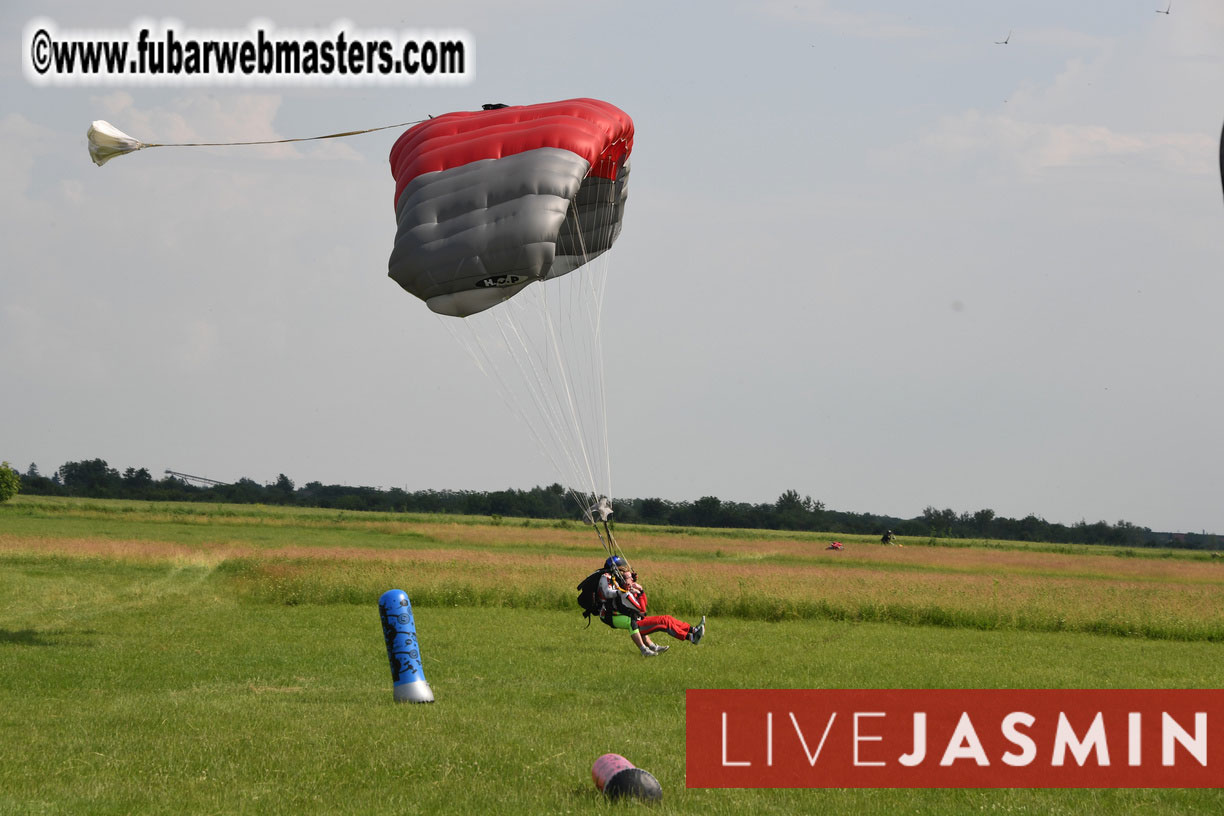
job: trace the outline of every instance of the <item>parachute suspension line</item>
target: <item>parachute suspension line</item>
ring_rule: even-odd
[[[584,244],[581,248],[582,269],[538,287],[530,287],[544,304],[538,311],[545,329],[538,355],[519,355],[516,360],[529,360],[533,398],[570,465],[568,488],[586,518],[594,524],[591,513],[601,497],[606,498],[610,492],[610,465],[600,329],[603,295],[606,290],[606,264],[588,265],[589,256]],[[503,332],[512,331],[520,348],[531,348],[516,322],[510,320],[499,323]],[[592,444],[602,453],[603,490],[594,472]],[[595,412],[594,422],[582,423],[580,406]],[[590,345],[574,354],[569,347],[590,338]],[[582,231],[576,228],[573,234],[582,242]],[[586,320],[586,326],[578,326],[578,316]],[[559,303],[568,293],[570,303]],[[578,485],[585,482],[585,489],[579,494]],[[519,305],[513,299],[504,306]],[[572,208],[566,217],[576,217]],[[558,303],[549,298],[555,292]],[[564,405],[557,395],[564,393]],[[509,339],[503,336],[503,343],[510,345]]]
[[[607,412],[606,379],[603,365],[602,326],[603,307],[606,293],[609,260],[606,251],[595,260],[596,274],[591,277],[590,284],[593,291],[590,301],[593,305],[593,336],[597,358],[601,363],[597,372],[598,405],[601,417],[606,418],[600,425],[604,453],[605,481],[609,501],[612,496],[611,463],[609,433],[606,420]],[[602,209],[603,221],[599,226],[600,231],[611,231],[611,224],[615,221],[618,204]],[[582,251],[583,257],[587,257],[586,249],[583,241]]]
[[[572,468],[568,469],[554,456],[555,445],[547,444],[549,440],[542,435],[539,423],[525,412],[526,407],[514,398],[515,391],[503,376],[503,372],[507,367],[497,363],[491,350],[492,338],[487,339],[474,321],[486,322],[496,319],[498,326],[498,336],[502,338],[502,343],[497,350],[517,361],[520,372],[525,376],[536,371],[523,361],[531,356],[530,346],[521,340],[521,332],[511,332],[520,337],[519,347],[528,350],[526,355],[514,354],[500,316],[477,315],[466,319],[461,324],[469,331],[465,332],[458,330],[459,322],[439,315],[438,319],[443,322],[454,338],[461,343],[478,368],[495,383],[504,403],[527,429],[535,440],[537,449],[543,452],[557,473],[567,474]],[[533,401],[541,411],[535,417],[544,417],[550,407],[539,395],[539,389],[534,389],[532,393]],[[489,328],[481,325],[480,329]]]
[[[502,375],[503,366],[496,365],[489,350],[478,333],[474,331],[465,334],[457,330],[457,322],[450,318],[438,315],[437,319],[444,324],[453,337],[460,342],[481,372],[495,382],[497,389],[505,404],[528,430],[535,439],[538,449],[544,451],[554,468],[559,471],[563,470],[552,455],[552,450],[539,435],[537,427],[523,411],[522,407],[511,398],[513,392]]]
[[[589,337],[592,345],[589,356],[597,364],[592,366],[590,386],[592,390],[588,403],[597,413],[599,420],[594,427],[597,436],[588,441],[602,453],[603,492],[595,491],[588,498],[594,502],[586,512],[587,519],[598,528],[599,523],[592,514],[598,507],[611,554],[616,554],[615,539],[607,523],[607,514],[600,505],[609,502],[612,495],[610,444],[607,422],[607,394],[602,345],[602,316],[607,282],[608,254],[600,250],[593,259],[586,244],[587,232],[582,229],[582,217],[574,206],[566,215],[572,219],[569,233],[574,239],[575,246],[565,248],[567,253],[580,256],[590,276],[582,277],[573,291],[574,306],[561,312],[575,321],[580,317],[587,321],[586,333],[572,332],[576,336]],[[586,212],[594,216],[588,220],[597,246],[607,247],[611,243],[610,232],[617,215],[617,200],[614,195],[607,206],[596,205]]]
[[[515,428],[500,422],[497,429],[534,440],[562,477],[566,488],[610,555],[618,552],[611,516],[610,434],[606,421],[610,402],[603,359],[602,312],[607,291],[607,253],[621,232],[622,202],[626,199],[633,125],[626,113],[600,100],[583,99],[490,113],[480,121],[464,119],[465,138],[456,140],[450,121],[420,124],[398,140],[391,156],[397,191],[397,236],[388,270],[393,280],[443,314],[467,316],[447,327],[453,334],[472,333],[465,347],[522,423]],[[438,225],[433,201],[445,195],[447,208],[465,216],[443,230]],[[426,152],[442,167],[439,178],[414,186]],[[496,146],[497,160],[474,162],[468,139]],[[517,136],[520,131],[540,134],[558,153],[538,153]],[[493,210],[487,202],[504,200],[508,208]]]
[[[597,518],[592,514],[601,500],[611,496],[611,481],[602,345],[599,333],[602,301],[607,269],[605,257],[595,259],[604,263],[588,263],[590,257],[584,245],[581,249],[582,268],[563,277],[564,284],[546,287],[558,301],[568,299],[546,310],[550,322],[548,329],[554,356],[565,353],[570,361],[583,360],[584,364],[556,367],[567,379],[564,385],[570,416],[569,427],[575,432],[573,444],[576,455],[580,454],[585,467],[586,489],[581,497],[576,494],[585,518],[594,525]],[[563,346],[567,342],[586,344],[575,353]],[[573,234],[581,241],[583,232],[575,228]],[[577,218],[572,209],[567,218]],[[557,319],[565,325],[558,327]]]
[[[453,337],[459,340],[479,369],[493,380],[506,404],[531,434],[537,445],[566,483],[566,488],[584,516],[590,520],[590,504],[599,494],[591,468],[579,461],[579,454],[585,455],[573,390],[568,391],[562,404],[561,387],[570,388],[564,376],[599,367],[569,362],[559,352],[566,347],[559,340],[551,312],[555,306],[547,297],[549,289],[559,286],[568,292],[588,270],[580,270],[554,281],[529,285],[518,295],[495,308],[459,321],[439,316]],[[523,375],[513,387],[503,374],[515,368]]]
[[[604,549],[608,556],[620,556],[628,566],[628,560],[616,541],[610,524],[606,518],[601,521],[597,522],[592,522],[592,526]]]
[[[554,418],[547,415],[553,412],[552,402],[544,397],[548,392],[537,386],[532,392],[533,400],[541,412],[533,416],[544,420],[552,432],[551,443],[541,435],[539,424],[524,412],[525,407],[513,398],[514,391],[501,374],[506,367],[497,365],[482,333],[474,330],[466,333],[457,330],[456,321],[442,316],[438,316],[456,340],[460,342],[479,369],[495,383],[504,402],[530,432],[536,443],[537,449],[543,451],[556,473],[562,474],[565,481],[572,481],[571,474],[576,472],[576,464],[571,460],[567,469],[556,457],[557,442],[563,441]],[[525,379],[528,374],[539,376],[538,367],[525,365],[522,360],[534,360],[533,350],[513,319],[504,319],[499,316],[496,320],[502,343],[497,350],[506,351],[516,345],[528,353],[510,355],[520,362],[519,368]],[[585,516],[589,516],[588,501],[571,486],[566,486],[566,490]],[[560,453],[570,453],[570,447],[563,445],[559,448]],[[601,544],[611,554],[612,550],[603,541],[601,536]],[[511,345],[510,336],[517,338],[516,343]]]
[[[534,385],[538,390],[539,402],[549,409],[545,416],[550,424],[554,439],[558,442],[569,463],[568,486],[575,495],[575,499],[582,503],[576,492],[579,486],[587,487],[592,484],[591,472],[582,440],[581,425],[574,403],[571,370],[575,366],[571,360],[569,366],[561,353],[563,346],[558,337],[552,314],[554,306],[550,300],[551,287],[541,283],[536,285],[543,306],[540,316],[543,334],[540,347],[537,351]]]
[[[577,281],[572,294],[573,306],[560,312],[566,316],[582,315],[588,324],[586,333],[570,332],[571,336],[590,336],[592,346],[588,356],[592,360],[589,405],[599,413],[594,429],[600,437],[588,440],[589,444],[598,445],[602,454],[604,497],[610,499],[612,494],[610,446],[606,419],[607,415],[606,382],[603,361],[602,334],[602,313],[607,280],[608,261],[606,252],[592,259],[587,249],[580,218],[575,207],[571,207],[566,217],[572,219],[573,228],[572,233],[576,237],[577,247],[569,248],[570,253],[577,250],[588,273]],[[616,206],[595,208],[603,220],[596,220],[596,229],[601,231],[614,220]],[[596,502],[601,498],[599,489],[591,490],[591,499]],[[592,485],[599,484],[592,474]]]
[[[605,251],[591,261],[592,275],[585,280],[589,293],[585,300],[590,310],[586,315],[591,327],[590,333],[594,347],[593,357],[601,362],[594,372],[594,383],[595,394],[592,400],[601,419],[595,429],[600,437],[593,442],[601,447],[605,498],[610,501],[614,494],[613,489],[610,446],[610,430],[608,424],[606,371],[603,362],[604,358],[602,332],[602,320],[610,263],[609,254]],[[615,217],[615,206],[600,209],[605,223],[600,228],[605,230]],[[585,245],[581,247],[584,259],[588,255]]]
[[[316,136],[279,139],[199,143],[161,143],[143,142],[124,133],[109,123],[102,120],[94,121],[87,132],[90,156],[96,165],[101,166],[114,157],[146,148],[165,147],[232,146],[269,145],[340,138],[415,125],[429,120],[427,119]]]
[[[526,352],[514,358],[528,365],[521,366],[524,374],[530,374],[527,384],[534,402],[540,410],[539,416],[560,448],[559,452],[568,460],[569,470],[562,472],[571,484],[567,486],[571,492],[575,491],[584,471],[576,456],[575,445],[581,446],[581,429],[578,424],[577,413],[573,409],[565,361],[556,353],[559,347],[552,325],[546,287],[541,284],[534,284],[543,305],[541,317],[548,331],[543,348],[532,349],[526,334],[514,318],[513,307],[505,311],[509,319],[503,320],[498,315],[498,326],[502,333],[503,341],[508,347],[516,346]],[[558,394],[548,364],[548,352],[551,348],[570,407],[570,422],[566,423],[562,405],[549,395]],[[586,470],[589,478],[589,466]]]
[[[150,148],[155,147],[225,146],[240,146],[278,144],[339,138],[370,133],[393,128],[401,128],[421,123],[428,120],[417,120],[413,121],[395,124],[309,137],[300,137],[270,140],[238,141],[214,143],[144,143],[144,147]]]
[[[614,190],[606,197],[580,208],[574,202],[566,214],[566,240],[557,244],[558,263],[572,263],[573,271],[530,284],[494,308],[470,316],[459,322],[439,315],[450,333],[461,342],[479,369],[495,383],[503,399],[565,482],[564,488],[593,529],[607,555],[624,557],[609,521],[611,490],[610,438],[606,420],[608,403],[602,339],[602,313],[607,291],[609,260],[607,251],[618,220],[619,199]],[[517,379],[507,376],[515,368],[522,376]]]
[[[632,568],[628,560],[615,540],[612,530],[608,523],[605,519],[603,522],[603,533],[601,534],[598,523],[595,526],[595,531],[609,556],[619,556],[625,562],[625,572],[631,572]],[[621,576],[621,570],[614,565],[613,568],[617,575]]]
[[[582,432],[582,425],[574,400],[573,375],[579,372],[570,372],[561,356],[561,346],[550,308],[547,308],[547,294],[544,294],[546,307],[544,311],[550,346],[564,390],[570,418],[570,428],[574,430],[574,441],[582,458],[590,493],[597,494],[598,488],[592,467],[587,442]],[[592,368],[602,368],[602,361],[597,358],[591,358]],[[548,287],[544,287],[546,293]]]

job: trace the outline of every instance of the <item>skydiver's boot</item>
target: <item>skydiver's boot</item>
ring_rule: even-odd
[[[704,635],[705,627],[706,617],[703,615],[699,624],[691,629],[687,637],[688,640],[695,645],[698,644]]]
[[[653,650],[648,647],[643,646],[640,651],[643,657],[652,657],[657,656],[658,652]]]
[[[667,645],[663,644],[652,644],[652,650],[656,655],[661,654],[671,648]]]

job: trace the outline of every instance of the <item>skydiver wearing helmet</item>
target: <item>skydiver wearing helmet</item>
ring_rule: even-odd
[[[637,573],[630,570],[622,556],[612,556],[607,559],[601,572],[596,596],[602,600],[599,612],[600,620],[612,628],[629,630],[634,643],[644,657],[653,657],[666,651],[671,647],[653,643],[648,635],[663,631],[676,639],[698,644],[705,633],[705,616],[696,627],[668,615],[646,615],[647,597],[644,588],[637,582]]]

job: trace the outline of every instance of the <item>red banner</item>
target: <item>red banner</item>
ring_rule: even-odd
[[[1224,690],[705,690],[689,689],[686,714],[687,788],[1181,788],[1224,787]]]

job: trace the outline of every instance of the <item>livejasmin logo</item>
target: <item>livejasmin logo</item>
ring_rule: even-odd
[[[1217,690],[688,690],[687,695],[687,787],[1224,787],[1224,757],[1215,758],[1224,742],[1224,692]]]

